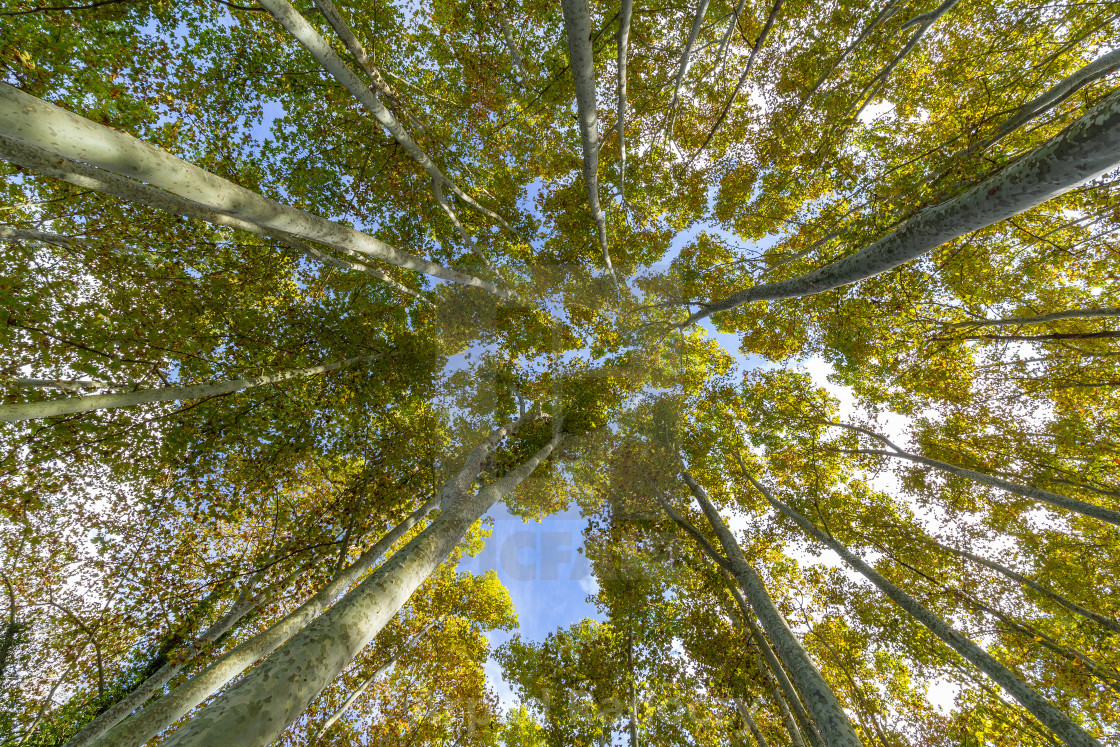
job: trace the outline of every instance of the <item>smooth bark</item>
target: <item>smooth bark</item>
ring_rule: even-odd
[[[210,703],[163,743],[169,747],[200,746],[221,743],[250,747],[270,744],[374,637],[419,586],[445,560],[470,527],[491,506],[519,484],[550,455],[563,436],[556,436],[535,454],[503,477],[471,494],[467,489],[477,478],[480,464],[496,445],[522,423],[521,419],[498,429],[468,456],[467,465],[441,491],[441,513],[428,527],[339,602],[280,647],[276,652]]]
[[[98,410],[114,409],[148,403],[174,401],[219,396],[261,386],[352,367],[361,363],[373,362],[382,358],[382,354],[355,357],[334,363],[293,370],[246,379],[237,379],[221,382],[181,387],[167,387],[121,393],[82,396],[20,404],[0,405],[0,422],[7,422],[33,419]]]
[[[383,537],[353,563],[338,573],[317,593],[274,625],[235,647],[208,667],[115,728],[96,743],[100,747],[139,747],[219,690],[255,662],[273,652],[308,624],[375,565],[380,558],[410,529],[438,506],[439,498],[432,498]]]
[[[675,109],[679,101],[679,92],[683,81],[691,65],[691,52],[696,39],[702,27],[709,0],[699,0],[692,24],[681,58],[677,73],[674,79],[673,90],[669,105],[671,109]]]
[[[693,494],[720,541],[732,573],[740,585],[751,607],[757,615],[778,656],[788,669],[792,680],[803,695],[823,740],[828,747],[855,747],[862,744],[841,704],[769,595],[762,580],[746,560],[738,543],[701,486],[684,470],[682,478]]]
[[[719,74],[725,64],[728,52],[730,41],[738,24],[746,0],[739,0],[733,12],[729,23],[720,43],[716,56],[717,61],[711,70],[702,77],[702,81],[706,80]]]
[[[773,497],[765,487],[751,476],[746,476],[774,508],[791,520],[816,540],[830,548],[870,581],[901,608],[954,650],[988,676],[1070,747],[1101,747],[1100,743],[1006,667],[973,642],[885,578],[834,538],[824,533],[800,513]]]
[[[513,63],[518,74],[518,79],[520,83],[524,83],[529,80],[529,76],[524,64],[522,57],[518,49],[508,22],[503,13],[499,12],[498,15],[503,35],[504,42],[510,54]]]
[[[576,96],[579,126],[583,150],[582,169],[590,212],[596,225],[599,244],[607,270],[618,286],[618,282],[608,251],[605,219],[599,200],[597,176],[599,141],[595,76],[588,2],[584,0],[562,0],[562,6],[569,58]]]
[[[800,297],[820,293],[881,274],[923,255],[954,238],[986,227],[1055,198],[1120,165],[1120,90],[1116,90],[1062,132],[978,185],[958,196],[923,210],[871,245],[824,267],[798,277],[745,289],[721,299],[704,304],[680,326],[689,326],[710,315],[748,302]]]
[[[1020,496],[1043,502],[1055,507],[1071,511],[1112,524],[1120,526],[1120,512],[1076,499],[1031,486],[1022,485],[973,470],[963,468],[936,460],[902,451],[890,451],[870,449],[862,449],[857,452],[903,459],[930,467]]]
[[[744,702],[740,699],[735,700],[736,707],[740,715],[754,739],[760,747],[769,747],[768,743],[762,734],[750,711]]]
[[[27,94],[5,83],[0,83],[0,134],[63,157],[141,181],[231,217],[335,248],[356,251],[404,268],[483,289],[504,298],[515,297],[512,293],[478,278],[405,253],[376,238],[308,212],[277,202],[197,167],[122,132],[98,124]]]

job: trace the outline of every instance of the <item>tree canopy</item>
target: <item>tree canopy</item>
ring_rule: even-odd
[[[978,0],[605,2],[241,0],[1,0],[0,10],[0,314],[0,745],[378,745],[903,747],[907,745],[1104,745],[1120,743],[1120,158],[1120,3]],[[517,630],[517,612],[498,575],[458,570],[488,539],[485,515],[498,503],[529,522],[578,507],[599,617],[492,647],[489,633]],[[487,676],[499,668],[521,702],[503,709]]]

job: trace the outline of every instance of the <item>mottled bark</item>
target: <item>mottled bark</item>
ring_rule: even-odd
[[[98,410],[114,409],[148,403],[196,399],[217,396],[284,381],[352,367],[361,363],[373,362],[382,358],[382,354],[355,357],[334,363],[293,370],[246,379],[237,379],[207,384],[179,387],[167,387],[121,393],[82,396],[20,404],[0,405],[0,422],[33,419]]]
[[[405,253],[376,238],[313,214],[272,200],[186,162],[122,132],[98,124],[34,97],[4,83],[0,83],[0,134],[56,155],[141,181],[217,212],[265,228],[273,229],[309,241],[316,241],[331,247],[359,252],[398,266],[454,282],[478,287],[505,298],[514,298],[512,293],[480,279]]]
[[[687,326],[711,315],[750,302],[807,296],[850,284],[885,272],[912,260],[955,238],[991,225],[1050,200],[1120,165],[1120,89],[1109,95],[1065,130],[978,185],[958,196],[923,210],[868,247],[819,269],[798,277],[745,289],[722,299],[704,304],[680,326]]]
[[[338,573],[317,593],[274,625],[235,647],[208,667],[115,728],[96,743],[100,747],[139,747],[219,690],[255,662],[277,649],[317,616],[375,565],[380,558],[411,528],[438,506],[438,498],[433,498],[381,538],[357,560]]]
[[[448,556],[474,522],[491,506],[519,484],[551,453],[562,437],[558,435],[526,461],[501,478],[471,494],[459,487],[464,481],[477,479],[478,470],[467,476],[463,470],[443,487],[440,514],[428,527],[339,602],[290,639],[261,664],[221,694],[164,742],[167,747],[203,746],[220,743],[253,746],[270,744],[373,638],[419,586]],[[468,465],[479,465],[502,438],[516,430],[520,420],[498,429],[466,459]]]
[[[819,529],[800,513],[773,497],[765,487],[748,474],[748,478],[774,508],[790,519],[813,538],[831,549],[870,581],[901,608],[954,650],[988,676],[1070,747],[1101,747],[1100,743],[1012,672],[972,641],[956,630],[888,580],[834,538]]]
[[[778,656],[788,669],[792,680],[803,695],[820,733],[828,747],[855,747],[862,744],[837,698],[769,595],[762,580],[747,561],[735,538],[701,488],[686,470],[681,476],[693,494],[721,543],[731,572],[739,583],[751,607],[757,615]]]
[[[595,75],[588,1],[584,0],[561,0],[570,64],[575,90],[583,153],[582,170],[590,212],[596,225],[599,244],[607,270],[618,286],[618,282],[609,254],[607,242],[605,219],[599,200],[597,176],[599,140]]]
[[[425,626],[402,645],[400,649],[386,662],[360,683],[344,701],[328,718],[312,737],[311,743],[318,741],[343,714],[348,710],[376,679],[386,672],[391,666],[397,662],[404,651],[410,647],[435,625],[435,620]]]

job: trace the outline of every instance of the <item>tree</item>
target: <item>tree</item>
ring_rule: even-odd
[[[1,730],[14,745],[285,743],[730,745],[1105,744],[1119,729],[1120,403],[1116,187],[1120,164],[1120,66],[1114,5],[1026,0],[839,2],[512,3],[441,0],[413,4],[289,0],[56,4],[9,0],[0,11],[0,346],[0,545],[4,603],[0,626]],[[513,627],[513,611],[496,578],[456,575],[454,562],[486,541],[480,521],[497,501],[527,520],[579,505],[601,614],[535,642],[514,638],[497,656],[524,703],[501,714],[485,681],[486,631]],[[953,705],[930,705],[934,687],[956,692]]]

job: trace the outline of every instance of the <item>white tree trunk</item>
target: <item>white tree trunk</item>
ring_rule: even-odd
[[[973,328],[995,326],[1013,326],[1043,323],[1068,319],[1120,317],[1120,307],[1102,308],[1072,309],[1031,316],[976,320],[957,322],[945,325],[954,328]]]
[[[374,681],[388,670],[392,665],[398,661],[403,651],[410,647],[431,628],[435,625],[435,620],[420,630],[401,646],[399,650],[385,663],[372,674],[360,683],[341,705],[331,715],[315,733],[311,740],[311,744],[318,741],[343,714],[349,709]]]
[[[627,152],[625,139],[627,112],[627,67],[628,43],[633,7],[633,0],[622,0],[619,18],[617,72],[618,111],[616,125],[618,131],[620,155],[619,172],[619,196],[621,201],[625,206],[625,181]]]
[[[814,719],[821,736],[828,747],[861,747],[862,744],[841,704],[769,595],[762,580],[746,560],[738,543],[699,484],[685,471],[681,476],[692,492],[720,541],[735,577],[781,659],[789,670],[791,678],[805,698],[806,704]]]
[[[681,325],[687,326],[715,313],[749,302],[806,296],[843,286],[883,273],[910,261],[955,238],[991,225],[1050,200],[1120,165],[1120,89],[1110,94],[1065,130],[978,185],[958,196],[922,211],[868,247],[817,270],[798,277],[752,287],[703,305]]]
[[[842,544],[819,529],[800,513],[773,497],[767,489],[747,474],[749,479],[773,507],[793,521],[808,534],[837,553],[850,565],[863,575],[900,607],[968,661],[987,675],[1070,747],[1101,747],[1100,743],[1027,684],[976,644],[959,632],[892,583],[851,552]]]
[[[373,638],[419,586],[448,556],[470,527],[491,506],[519,484],[550,454],[563,436],[557,435],[526,462],[472,495],[459,486],[478,477],[478,469],[469,474],[466,466],[441,492],[441,513],[428,527],[338,603],[289,640],[270,657],[229,688],[163,743],[169,747],[235,744],[247,747],[270,744]],[[522,423],[522,419],[498,429],[467,458],[467,466],[480,465],[496,444]]]
[[[432,178],[450,186],[454,192],[476,210],[498,222],[507,231],[516,234],[515,230],[502,218],[478,203],[447,178],[426,153],[411,137],[397,119],[380,101],[375,94],[353,71],[326,41],[306,20],[288,0],[258,0],[262,7],[275,17],[294,38],[311,53],[318,63],[354,96],[425,171]],[[335,15],[336,22],[341,23],[341,17]]]
[[[765,739],[758,727],[749,709],[741,699],[736,699],[735,703],[739,713],[751,734],[754,739],[760,747],[769,747],[768,743]]]
[[[498,10],[498,15],[503,35],[504,40],[518,74],[518,81],[523,84],[529,80],[529,76],[520,54],[508,23],[503,12]]]
[[[402,252],[376,238],[313,214],[272,200],[186,162],[122,132],[98,124],[34,97],[4,83],[0,83],[0,134],[38,147],[54,154],[144,182],[231,217],[337,248],[360,252],[392,264],[454,282],[478,287],[505,298],[515,297],[512,292],[475,277]]]
[[[376,354],[356,357],[334,363],[293,370],[246,379],[239,379],[207,384],[179,387],[167,387],[114,394],[91,395],[11,405],[0,405],[0,423],[107,409],[114,409],[148,403],[212,397],[301,377],[305,377],[351,367],[358,364],[379,360],[384,355]]]
[[[678,104],[680,88],[685,77],[691,65],[691,50],[702,27],[709,0],[700,0],[695,12],[693,22],[682,55],[674,81],[673,91],[669,105],[671,109],[675,109]]]
[[[314,619],[336,599],[373,567],[385,552],[410,529],[438,505],[438,498],[433,498],[395,527],[353,563],[345,568],[312,597],[271,627],[235,647],[215,662],[111,731],[96,744],[100,747],[139,747],[220,689],[255,662],[274,651]]]
[[[597,228],[598,238],[606,267],[617,287],[618,283],[609,254],[607,243],[605,219],[599,200],[597,179],[599,140],[595,75],[588,0],[561,0],[571,70],[575,89],[583,153],[582,169],[590,211]]]
[[[331,248],[359,261],[345,261],[327,254],[285,233],[230,216],[160,189],[156,189],[140,182],[86,165],[24,142],[0,135],[0,158],[12,162],[46,176],[182,216],[269,237],[322,263],[371,275],[428,305],[433,305],[431,301],[395,280],[378,268],[365,264],[363,255],[356,251],[336,245]],[[12,228],[5,231],[28,234],[23,236],[0,234],[0,238],[35,238],[62,246],[86,241],[52,234],[33,236],[44,232],[14,232]]]

